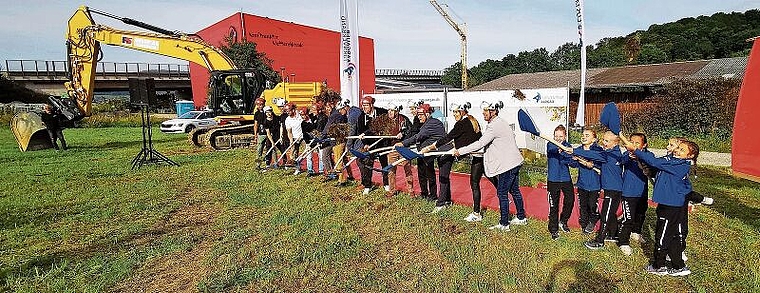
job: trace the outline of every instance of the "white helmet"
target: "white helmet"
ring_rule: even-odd
[[[392,102],[387,105],[387,109],[390,111],[394,111],[398,112],[403,109],[403,107],[402,105],[398,105],[395,103]]]
[[[273,111],[272,107],[270,106],[265,106],[264,108],[263,106],[263,110],[264,112],[269,111]]]
[[[503,108],[504,104],[500,101],[492,102],[483,101],[481,104],[481,109],[488,110],[498,110],[502,108]]]
[[[345,107],[349,107],[350,105],[350,101],[349,99],[345,99],[340,101],[336,104],[336,109],[341,109]]]
[[[466,103],[459,105],[461,104],[452,103],[450,107],[451,109],[451,111],[463,111],[467,112],[471,107],[471,104],[468,102],[464,102]]]
[[[273,104],[274,104],[278,107],[284,107],[287,103],[288,102],[284,99],[286,98],[274,98],[273,100]]]

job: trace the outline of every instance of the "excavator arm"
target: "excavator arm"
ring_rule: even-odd
[[[67,38],[67,46],[70,80],[65,85],[69,98],[75,102],[76,106],[67,101],[59,101],[57,106],[69,120],[79,120],[91,114],[95,72],[97,63],[101,55],[100,44],[111,45],[175,58],[195,63],[205,67],[210,71],[236,69],[233,61],[217,48],[194,36],[177,32],[173,32],[131,19],[121,17],[84,6],[80,6],[68,21]],[[155,32],[130,31],[117,29],[95,23],[92,17],[93,13],[116,19],[128,24],[150,30]]]

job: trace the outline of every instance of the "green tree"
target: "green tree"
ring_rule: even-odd
[[[238,68],[250,68],[258,70],[265,76],[266,80],[269,84],[274,85],[281,81],[281,77],[279,73],[272,68],[272,60],[267,57],[264,52],[258,52],[256,48],[256,43],[247,41],[237,42],[230,38],[226,38],[226,44],[220,47],[220,48],[234,63]]]
[[[568,42],[558,47],[555,51],[550,54],[550,59],[554,66],[555,70],[569,70],[576,69],[580,68],[580,44]]]
[[[650,44],[645,44],[647,45],[642,46],[641,51],[639,55],[637,60],[639,64],[653,64],[664,63],[668,61],[668,57],[667,53],[662,50],[658,47],[654,45]]]
[[[453,87],[460,88],[462,87],[461,76],[461,62],[458,62],[446,68],[441,78],[441,84],[446,85]]]

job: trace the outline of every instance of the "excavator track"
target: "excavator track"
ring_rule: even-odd
[[[237,148],[251,147],[256,136],[253,134],[254,126],[255,125],[249,124],[247,125],[230,125],[218,126],[207,128],[198,128],[191,131],[188,135],[188,139],[191,144],[197,147],[209,147],[215,150],[227,150]]]

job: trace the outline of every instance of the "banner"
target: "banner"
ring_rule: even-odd
[[[342,99],[350,99],[351,105],[355,105],[359,106],[359,70],[358,27],[357,23],[358,13],[358,0],[340,0],[340,24],[341,28],[340,43],[340,80],[341,86],[340,91]]]
[[[483,102],[491,103],[500,101],[504,103],[504,108],[500,110],[499,116],[506,119],[515,132],[515,137],[518,147],[532,150],[539,153],[545,153],[546,141],[529,133],[520,131],[517,121],[517,113],[520,108],[527,111],[533,119],[541,133],[545,133],[551,137],[556,126],[561,125],[568,126],[567,106],[569,102],[568,88],[545,88],[541,89],[505,90],[467,92],[448,92],[446,108],[451,109],[452,104],[461,105],[469,101],[471,107],[469,113],[479,121],[481,125],[486,125],[482,112]],[[444,112],[444,92],[425,92],[417,93],[372,94],[376,101],[375,106],[385,108],[391,103],[404,106],[400,113],[411,119],[415,116],[409,113],[408,106],[410,102],[421,101],[432,106],[434,110],[433,117],[446,122],[448,132],[452,128],[455,122],[451,112]]]
[[[576,125],[581,126],[585,126],[585,95],[586,73],[586,51],[584,31],[583,6],[583,0],[575,0],[576,4],[576,9],[578,26],[578,30],[580,41],[581,68],[580,87],[580,94],[576,116]]]

